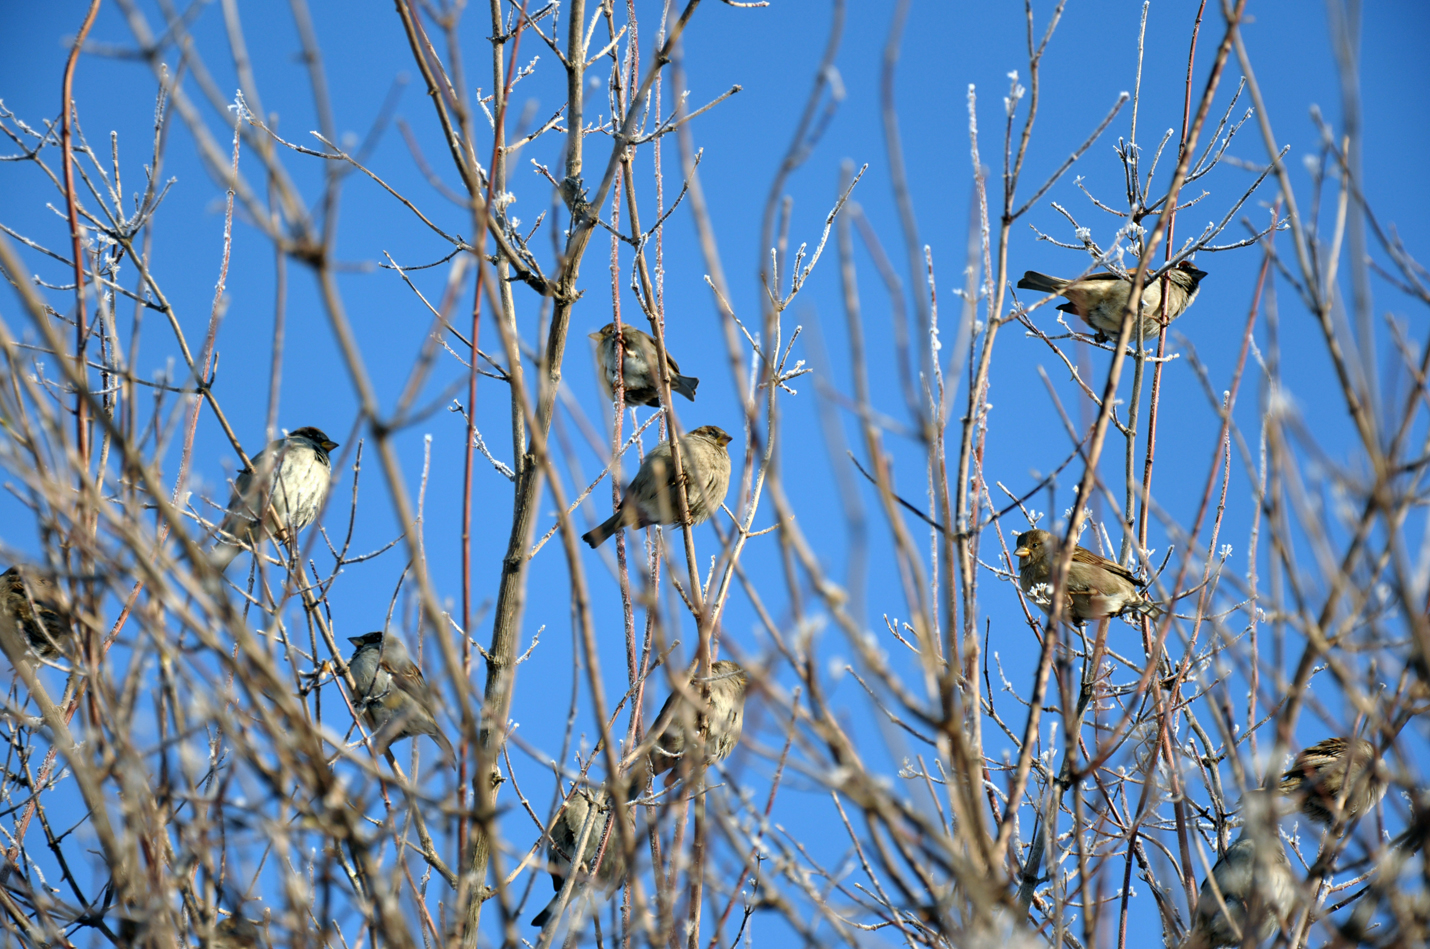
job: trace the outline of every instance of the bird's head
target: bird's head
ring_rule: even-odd
[[[1182,260],[1177,265],[1177,269],[1188,276],[1191,281],[1191,286],[1194,288],[1199,284],[1200,280],[1207,276],[1206,272],[1197,268],[1190,260]]]
[[[322,430],[312,426],[306,426],[290,432],[290,436],[305,438],[320,446],[324,452],[329,452],[340,444],[331,440]]]
[[[37,596],[47,594],[52,596],[58,592],[58,585],[52,576],[31,566],[16,564],[0,575],[0,584],[11,585],[18,590],[22,584],[29,589],[31,596]]]
[[[348,637],[350,643],[359,649],[372,645],[377,645],[381,643],[383,639],[383,633],[380,631],[375,631],[360,636]]]
[[[604,342],[615,336],[616,332],[616,327],[614,322],[607,324],[597,331],[588,334],[588,338],[600,342]]]
[[[704,438],[714,442],[722,448],[729,444],[732,440],[732,437],[719,427],[712,425],[702,426],[692,431],[690,435]]]
[[[711,665],[710,680],[723,679],[730,679],[737,680],[742,691],[747,681],[747,675],[742,666],[732,660],[718,660]]]
[[[1025,567],[1042,559],[1046,551],[1052,548],[1052,535],[1047,531],[1035,529],[1018,535],[1016,540],[1017,546],[1014,553],[1020,560],[1020,567]]]

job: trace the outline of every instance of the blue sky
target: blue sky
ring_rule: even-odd
[[[828,31],[828,3],[776,1],[767,9],[739,10],[708,0],[693,18],[683,53],[695,106],[739,83],[744,90],[693,123],[704,187],[737,312],[752,326],[759,313],[760,218],[766,193],[808,92]],[[915,0],[905,32],[896,87],[899,119],[920,238],[933,252],[945,328],[956,324],[972,192],[966,95],[977,88],[981,154],[996,190],[1009,71],[1028,81],[1021,6]],[[1367,200],[1415,253],[1430,241],[1423,171],[1430,62],[1423,54],[1427,12],[1419,3],[1388,3],[1365,10],[1362,87]],[[358,265],[339,282],[384,408],[393,406],[429,324],[423,307],[394,273],[369,267],[387,252],[402,265],[432,263],[450,249],[374,183],[353,174],[343,191],[337,256]],[[854,195],[909,288],[879,114],[879,74],[890,4],[852,2],[837,63],[843,99],[821,142],[786,186],[794,201],[790,243],[817,242],[845,160],[870,166]],[[1020,192],[1025,199],[1134,83],[1139,3],[1070,4],[1043,63],[1040,110]],[[1253,1],[1244,35],[1297,188],[1308,183],[1303,161],[1317,146],[1312,105],[1338,127],[1342,108],[1322,5]],[[987,474],[1020,493],[1067,456],[1071,446],[1037,372],[1043,366],[1076,423],[1084,404],[1052,353],[1011,326],[999,340],[991,376]],[[155,228],[154,267],[191,341],[203,338],[221,253],[222,194],[196,160],[188,132],[176,122],[162,174],[177,178]],[[236,227],[216,392],[249,453],[262,445],[274,292],[272,248],[250,225]],[[678,209],[667,226],[664,250],[667,337],[685,372],[702,378],[699,401],[677,406],[686,425],[742,426],[688,209]],[[410,53],[390,4],[314,4],[339,135],[364,135],[397,77],[416,78]],[[308,271],[289,266],[288,328],[280,426],[317,425],[348,443],[357,406]],[[524,642],[543,625],[542,643],[520,671],[513,715],[526,742],[557,748],[573,669],[565,565],[555,544],[533,562]],[[1074,176],[1106,202],[1121,204],[1122,172],[1111,146],[1129,131],[1130,107],[1011,234],[1009,272],[1075,273],[1087,258],[1036,240],[1028,225],[1066,241],[1072,229],[1049,205],[1058,201],[1107,244],[1119,224],[1075,189]],[[60,71],[82,4],[8,4],[0,37],[0,97],[8,110],[34,126],[58,113]],[[842,577],[849,543],[831,471],[832,459],[818,428],[815,381],[805,376],[783,400],[782,470],[803,528],[836,577]],[[1170,517],[1186,523],[1195,514],[1219,422],[1184,356],[1167,367],[1154,497]],[[153,74],[134,60],[85,56],[74,90],[84,131],[97,148],[117,129],[127,190],[138,190],[149,155],[154,91]],[[398,436],[409,486],[419,481],[424,436],[432,436],[426,541],[440,594],[458,596],[462,425],[460,417],[441,410]],[[316,147],[314,110],[287,3],[260,2],[241,7],[264,108],[288,140]],[[1230,379],[1261,256],[1252,249],[1198,258],[1208,275],[1195,308],[1174,327],[1194,346],[1217,393]],[[1282,285],[1279,305],[1285,384],[1333,461],[1354,461],[1355,441],[1309,318]],[[1153,3],[1148,21],[1139,136],[1148,152],[1163,131],[1180,125],[1191,3]],[[828,386],[851,392],[837,264],[832,246],[786,318],[823,338],[824,360],[802,341],[795,348]],[[598,235],[585,260],[564,381],[593,422],[606,415],[584,333],[610,320],[609,241]],[[0,165],[0,222],[55,248],[65,243],[58,196],[32,167]],[[895,375],[888,300],[867,252],[856,250],[877,409],[907,420]],[[345,636],[377,627],[404,562],[395,554],[349,569],[333,594],[334,625]],[[510,484],[489,467],[478,469],[473,596],[491,601],[509,528]],[[980,598],[1004,672],[1023,690],[1037,652],[1011,589],[984,573]],[[466,233],[467,216],[426,184],[396,129],[389,129],[367,164],[451,231]],[[624,669],[618,588],[594,554],[587,555],[609,695]],[[871,530],[866,621],[877,633],[885,616],[906,616],[885,529]],[[551,52],[526,35],[519,60],[540,56],[536,72],[516,86],[512,108],[545,120],[564,94],[564,80]],[[528,158],[556,168],[560,143],[553,134],[524,151],[511,173],[512,213],[530,224],[551,200]],[[1222,215],[1253,174],[1226,164],[1201,182],[1210,195],[1177,221],[1183,235]],[[440,177],[453,184],[427,96],[410,80],[397,107]],[[236,88],[218,4],[199,8],[192,30],[224,95]],[[365,480],[353,549],[375,549],[392,538],[397,525],[379,481]],[[781,621],[789,617],[777,543],[769,536],[750,543],[744,561]],[[209,417],[200,421],[196,476],[220,500],[235,458]],[[1249,477],[1235,457],[1224,537],[1242,571],[1250,521]],[[483,378],[478,397],[478,424],[497,458],[511,460],[503,387]],[[474,4],[462,29],[470,84],[491,87],[485,22]],[[769,651],[747,600],[734,595],[724,633],[747,656]],[[904,496],[924,498],[921,449],[896,436],[888,440]],[[857,733],[876,741],[882,734],[856,683],[844,677],[835,695]],[[0,495],[0,535],[20,549],[35,544],[23,507]],[[96,46],[133,46],[116,5],[105,5],[91,36]],[[140,361],[145,372],[161,370],[173,348],[151,314]],[[1029,505],[1059,518],[1072,502],[1074,470]],[[1250,374],[1236,414],[1248,433],[1257,431],[1262,377]],[[320,193],[319,161],[289,155],[284,162],[310,200]],[[1228,153],[1259,164],[1266,156],[1253,120]],[[649,147],[638,155],[643,221],[654,220]],[[1209,17],[1198,49],[1197,92],[1221,28]],[[517,287],[518,326],[532,339],[539,301]],[[830,626],[817,647],[832,668],[850,651]],[[587,184],[599,179],[608,140],[587,139]],[[795,781],[779,800],[795,833],[805,792]],[[1376,311],[1408,315],[1409,301],[1379,283]],[[1112,438],[1102,471],[1120,495],[1121,439]],[[446,357],[423,393],[433,399],[461,373]],[[643,61],[651,57],[655,5],[639,4]],[[1241,212],[1263,224],[1275,189],[1267,184]],[[1221,115],[1241,73],[1232,58],[1212,112]],[[445,269],[413,275],[430,300],[440,298]],[[341,532],[349,477],[344,471],[328,529]],[[66,281],[59,266],[32,256],[30,265],[49,283]],[[603,484],[581,517],[602,517],[610,495]],[[1132,652],[1133,630],[1114,625],[1114,645]],[[0,304],[12,327],[22,322],[11,293]],[[593,451],[577,448],[584,472],[600,470]],[[768,761],[739,762],[763,784]],[[565,439],[583,443],[572,418],[562,417]],[[716,548],[708,527],[699,532],[702,558]],[[664,152],[666,171],[679,167],[673,141]],[[628,321],[638,310],[627,289],[621,302]],[[1099,381],[1108,357],[1097,352],[1090,361]],[[547,494],[538,533],[554,522]],[[550,214],[534,247],[549,248]],[[210,111],[209,127],[222,143],[229,138]],[[859,445],[852,418],[842,415],[847,439]],[[1166,536],[1154,526],[1152,548],[1166,550]],[[878,510],[872,491],[861,491],[871,517]],[[488,324],[482,348],[500,351]],[[369,453],[363,478],[381,478]],[[1039,35],[1050,5],[1036,3]]]

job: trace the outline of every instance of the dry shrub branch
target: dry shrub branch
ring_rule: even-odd
[[[414,92],[373,103],[365,136],[340,135],[323,38],[304,0],[290,4],[314,132],[279,123],[260,63],[277,33],[231,0],[207,7],[115,0],[124,43],[89,39],[98,0],[71,41],[59,118],[0,112],[8,193],[61,210],[63,242],[0,220],[0,268],[13,290],[0,310],[0,461],[16,517],[0,539],[0,647],[14,671],[0,718],[0,928],[14,945],[236,946],[637,945],[705,949],[754,944],[958,946],[1421,946],[1430,938],[1430,801],[1424,787],[1430,643],[1423,483],[1430,451],[1430,341],[1376,295],[1414,310],[1430,303],[1428,273],[1366,193],[1357,9],[1329,5],[1341,124],[1314,111],[1308,187],[1297,184],[1258,81],[1245,0],[1202,5],[1180,29],[1188,49],[1179,128],[1147,139],[1146,29],[1170,13],[1144,6],[1129,87],[1071,139],[1040,128],[1050,52],[1076,10],[1024,8],[1026,49],[1002,98],[970,85],[939,191],[972,194],[962,246],[928,242],[906,143],[927,130],[898,109],[911,2],[892,7],[876,93],[882,142],[838,168],[819,147],[844,112],[849,9],[835,0],[804,53],[811,82],[764,196],[753,279],[733,280],[701,170],[707,123],[739,93],[691,90],[687,70],[714,3],[400,1],[370,24],[404,48]],[[111,117],[71,101],[75,75],[104,56],[153,73],[150,140],[89,140]],[[383,334],[347,277],[354,253],[402,293],[422,333],[410,354]],[[319,420],[279,406],[319,334],[344,378]],[[255,240],[273,260],[273,331],[229,314]],[[186,219],[166,174],[178,151],[212,178],[223,214]],[[420,231],[421,249],[398,250],[339,215],[356,192]],[[1035,414],[1058,433],[1029,475],[998,428]],[[668,310],[672,252],[697,257],[704,310]],[[1314,411],[1344,414],[1344,438],[1301,407],[1294,362],[1326,364]],[[811,168],[840,174],[818,213],[795,212],[790,185]],[[266,353],[261,375],[223,371],[236,336]],[[1207,334],[1204,279],[1242,308]],[[1043,243],[1059,248],[1060,277],[1023,270],[1018,258]],[[522,667],[555,650],[572,673],[568,688]],[[315,312],[290,313],[291,279],[311,274]],[[220,437],[236,464],[220,484],[202,449]],[[208,310],[191,305],[184,272],[214,275]],[[827,447],[827,482],[814,489],[804,445]],[[528,108],[523,85],[550,81],[560,104]],[[548,720],[523,728],[513,709],[534,694]],[[1102,193],[1088,165],[1112,167],[1122,192]],[[264,432],[236,424],[262,394]],[[388,606],[360,620],[347,605],[362,596]],[[1168,397],[1178,373],[1207,398]],[[1255,278],[1227,290],[1231,260]],[[601,385],[574,384],[588,360]]]

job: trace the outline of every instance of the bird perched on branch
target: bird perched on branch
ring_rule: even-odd
[[[1213,866],[1211,875],[1201,888],[1191,936],[1184,949],[1212,949],[1242,945],[1249,926],[1253,945],[1261,943],[1278,929],[1291,912],[1295,897],[1290,861],[1274,830],[1268,830],[1265,841],[1244,831]]]
[[[1091,619],[1119,616],[1130,609],[1156,616],[1161,612],[1144,591],[1145,583],[1124,567],[1081,546],[1076,546],[1069,569],[1063,615],[1063,620],[1080,625]],[[1057,557],[1058,539],[1048,531],[1035,529],[1017,535],[1015,555],[1019,558],[1020,587],[1047,613],[1051,607],[1051,589],[1035,592],[1035,587],[1051,585]]]
[[[212,563],[221,571],[226,568],[244,547],[256,547],[271,535],[291,545],[298,533],[316,519],[328,494],[331,480],[330,451],[338,445],[316,427],[302,427],[273,442],[252,459],[252,466],[244,469],[235,480],[234,490],[220,529],[220,539],[211,552]]]
[[[748,676],[739,664],[729,660],[719,660],[712,664],[708,680],[692,679],[687,689],[672,692],[657,715],[656,722],[667,718],[667,710],[671,713],[650,754],[652,774],[659,775],[678,766],[689,747],[699,747],[696,710],[692,697],[703,701],[708,727],[704,747],[707,760],[720,761],[729,756],[741,737]]]
[[[1337,803],[1348,788],[1340,809],[1347,823],[1369,811],[1386,794],[1387,782],[1376,766],[1376,752],[1373,744],[1363,739],[1332,737],[1302,750],[1282,777],[1279,789],[1298,803],[1300,811],[1313,821],[1329,827],[1335,823]]]
[[[648,453],[630,484],[616,512],[604,522],[585,534],[582,539],[594,549],[625,526],[639,528],[654,524],[669,525],[679,522],[679,505],[670,442],[659,444]],[[680,440],[682,465],[691,524],[702,523],[718,510],[728,490],[731,462],[726,447],[732,438],[717,426],[703,426],[692,431]]]
[[[1073,280],[1059,278],[1033,271],[1027,271],[1016,287],[1063,295],[1069,301],[1056,309],[1077,315],[1096,331],[1099,342],[1118,337],[1133,286],[1131,281],[1109,271],[1098,272]],[[1165,275],[1168,287],[1166,316],[1168,324],[1182,315],[1195,299],[1200,281],[1207,274],[1183,260]],[[1147,281],[1141,295],[1143,339],[1156,339],[1160,328],[1163,279]],[[1133,324],[1132,341],[1136,341],[1137,325]]]
[[[211,943],[212,949],[260,949],[265,945],[261,931],[255,922],[241,915],[231,915],[225,917],[215,925]]]
[[[621,343],[621,361],[619,369],[624,381],[624,397],[627,405],[659,406],[660,374],[658,370],[658,351],[655,340],[648,334],[628,324],[622,324],[619,334],[613,321],[588,336],[598,342],[597,353],[601,379],[609,393],[614,393],[617,377],[617,342]],[[680,375],[677,362],[667,350],[666,363],[672,391],[694,401],[699,378]]]
[[[366,717],[373,731],[374,748],[377,754],[384,754],[392,743],[400,739],[428,735],[439,745],[448,761],[455,761],[455,749],[438,724],[437,713],[441,706],[441,695],[429,685],[399,638],[378,631],[348,639],[357,648],[348,663],[354,682],[354,704]]]
[[[59,586],[51,576],[31,566],[14,565],[0,575],[0,611],[9,616],[36,655],[48,659],[69,651],[74,641],[74,631]]]
[[[588,876],[594,872],[595,887],[583,886],[580,893],[597,892],[603,900],[624,882],[627,872],[627,863],[615,822],[611,798],[605,786],[594,789],[578,787],[567,796],[549,829],[548,868],[556,895],[531,921],[533,926],[544,927],[556,912],[566,878],[575,870]],[[636,769],[624,779],[627,804],[640,794],[646,779],[644,769]],[[575,860],[584,827],[589,820],[585,847],[579,848],[580,860]],[[574,889],[570,900],[575,901],[578,894]],[[634,829],[627,818],[627,828]]]

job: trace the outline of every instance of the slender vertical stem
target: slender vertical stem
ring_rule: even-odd
[[[1139,550],[1147,550],[1148,538],[1150,489],[1155,453],[1162,370],[1164,365],[1166,334],[1165,308],[1166,296],[1164,291],[1163,298],[1164,312],[1163,325],[1158,335],[1157,348],[1157,360],[1154,366],[1148,417],[1148,428],[1137,529]],[[1190,128],[1192,88],[1196,46],[1206,2],[1201,0],[1193,25],[1185,82],[1183,123],[1179,143],[1179,157],[1184,156],[1188,147],[1187,136]],[[1170,259],[1174,244],[1175,206],[1169,207],[1164,259]]]
[[[77,34],[66,62],[62,83],[61,142],[64,189],[70,234],[72,261],[75,279],[75,340],[74,361],[78,376],[87,385],[88,374],[86,353],[88,329],[87,307],[85,296],[85,271],[74,179],[74,164],[72,130],[73,112],[72,89],[77,63],[85,41],[99,10],[101,0],[91,0],[86,16]],[[76,427],[76,450],[87,478],[89,455],[87,401],[82,393],[76,393],[75,407]]]
[[[287,269],[287,254],[281,245],[275,245],[275,296],[274,323],[270,367],[270,378],[265,427],[265,443],[277,437],[286,323]],[[279,216],[272,192],[272,180],[270,175],[270,205],[273,209],[272,225],[275,229],[279,226]]]

